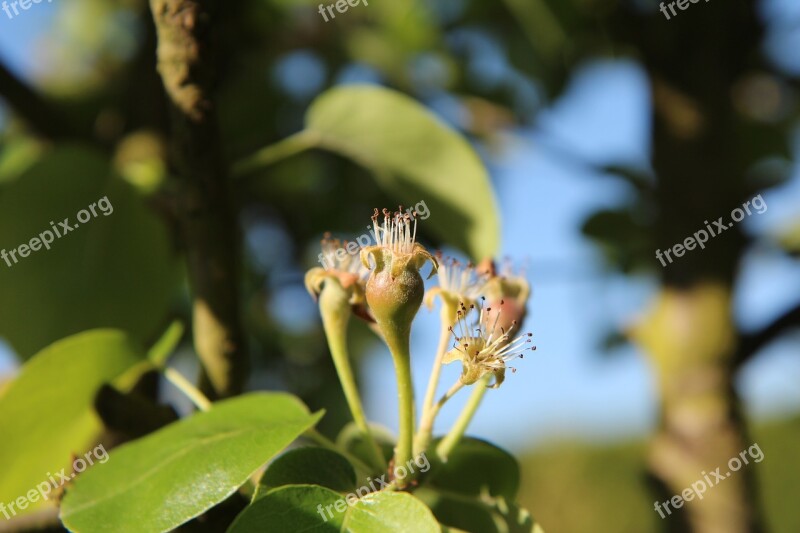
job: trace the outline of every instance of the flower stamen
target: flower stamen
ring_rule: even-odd
[[[504,379],[506,368],[511,368],[513,373],[517,369],[507,366],[509,362],[518,358],[522,359],[526,350],[535,350],[535,346],[529,346],[532,342],[532,333],[526,333],[513,338],[512,335],[519,325],[515,319],[507,330],[498,326],[504,301],[501,301],[500,308],[494,310],[490,307],[484,307],[484,301],[482,297],[477,318],[474,317],[475,305],[468,306],[461,302],[457,315],[457,324],[449,329],[455,339],[452,350],[446,355],[445,364],[459,359],[463,364],[462,381],[466,384],[476,383],[482,376],[490,373],[494,375],[494,383],[488,386],[494,388],[500,385]]]

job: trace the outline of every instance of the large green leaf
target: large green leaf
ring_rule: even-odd
[[[24,365],[19,375],[0,398],[0,480],[0,502],[9,502],[24,495],[38,484],[46,481],[49,473],[55,473],[62,468],[69,468],[72,452],[82,455],[101,429],[101,423],[91,407],[95,394],[103,383],[112,381],[145,358],[144,350],[133,343],[123,332],[110,330],[97,330],[76,335],[53,344],[36,355]],[[41,500],[21,512],[27,512],[43,504]]]
[[[415,494],[430,507],[439,522],[451,528],[478,533],[541,533],[541,528],[536,524],[528,511],[519,507],[515,503],[520,481],[518,462],[506,451],[482,440],[465,437],[448,456],[447,462],[434,464],[423,486]],[[431,457],[436,455],[431,451]]]
[[[420,206],[423,227],[430,230],[443,240],[459,248],[478,260],[495,255],[499,247],[499,219],[493,192],[488,174],[478,155],[460,134],[443,123],[416,101],[398,92],[377,86],[365,85],[348,85],[329,90],[315,100],[306,115],[306,130],[273,146],[265,148],[239,167],[240,172],[247,172],[253,168],[312,147],[323,148],[349,158],[373,172],[380,186],[400,202],[409,207]]]
[[[312,533],[337,533],[341,530],[344,514],[335,511],[335,504],[343,499],[342,495],[327,488],[313,485],[290,485],[275,489],[258,498],[239,515],[229,529],[227,533],[259,533],[265,531],[276,533],[293,533],[297,532]],[[330,512],[326,513],[325,506],[329,507]]]
[[[271,491],[256,500],[241,513],[230,529],[228,533],[256,533],[267,531],[274,533],[317,532],[378,533],[438,533],[441,529],[430,511],[420,500],[407,493],[386,491],[369,494],[360,499],[351,498],[349,506],[345,497],[329,489],[311,485],[289,485]]]
[[[145,204],[145,199],[125,181],[115,177],[106,156],[82,147],[66,145],[49,151],[14,180],[0,188],[0,249],[7,252],[8,261],[0,258],[0,333],[24,359],[48,344],[66,336],[93,328],[112,327],[127,331],[137,340],[145,342],[158,332],[178,288],[178,263],[163,225]],[[113,210],[95,205],[95,216],[82,223],[77,220],[78,213],[106,197]],[[60,224],[65,218],[72,229],[44,247],[41,241],[55,235],[51,221],[61,235],[64,230]],[[22,252],[30,255],[22,257],[15,251],[16,264],[9,252],[31,244],[39,250]]]
[[[427,488],[422,488],[414,494],[430,507],[438,521],[451,529],[467,531],[471,533],[543,533],[541,527],[534,522],[533,518],[527,510],[507,501],[502,497],[494,498],[487,495],[470,497],[459,494]]]
[[[499,243],[499,223],[493,194],[488,174],[479,157],[463,137],[440,121],[416,101],[400,93],[376,86],[345,86],[327,91],[313,103],[307,115],[307,130],[318,136],[319,146],[349,157],[371,169],[386,190],[410,207],[423,200],[431,213],[424,223],[443,239],[465,251],[477,260],[497,254]]]
[[[355,489],[356,475],[354,468],[345,457],[331,450],[317,447],[303,447],[288,451],[271,463],[259,482],[256,497],[274,488],[285,485],[298,485],[302,484],[319,485],[335,491],[347,491]]]
[[[440,489],[462,495],[475,496],[487,495],[504,497],[508,501],[514,501],[517,495],[520,479],[518,462],[509,453],[487,442],[472,438],[464,438],[449,455],[447,463],[435,465],[427,482],[434,488]]]
[[[291,395],[280,393],[254,393],[217,403],[207,412],[197,414],[112,451],[108,462],[93,467],[77,478],[73,488],[68,490],[61,509],[61,519],[71,530],[83,533],[114,531],[118,533],[168,531],[206,511],[232,494],[260,467],[321,418],[322,413],[310,414],[305,406]]]
[[[438,533],[440,528],[431,511],[424,503],[408,493],[383,491],[370,494],[358,500],[356,504],[349,510],[345,517],[343,530],[354,533],[404,533],[411,531],[418,533]]]

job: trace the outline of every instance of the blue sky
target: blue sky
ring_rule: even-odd
[[[578,72],[564,97],[542,116],[534,131],[520,131],[512,149],[490,163],[503,219],[503,254],[531,264],[527,272],[534,291],[525,328],[534,333],[538,350],[515,365],[519,372],[509,375],[501,389],[489,391],[470,432],[489,437],[513,449],[521,449],[535,442],[578,436],[602,441],[646,434],[656,422],[657,402],[652,375],[641,354],[633,347],[623,348],[612,357],[601,357],[597,347],[608,328],[631,323],[646,306],[656,287],[655,279],[625,277],[603,273],[597,252],[579,232],[584,218],[599,208],[624,204],[630,193],[624,186],[553,157],[536,140],[554,131],[565,147],[591,161],[622,160],[641,163],[647,155],[647,93],[644,76],[634,63],[606,61],[588,64]],[[748,330],[762,325],[795,303],[800,292],[800,265],[768,250],[756,250],[745,261],[735,312],[738,321]],[[772,346],[744,370],[738,384],[748,410],[758,416],[775,416],[800,409],[800,361],[797,357],[797,339]],[[800,168],[789,184],[764,195],[768,211],[745,220],[748,231],[770,232],[800,213]],[[396,424],[393,404],[379,401],[394,389],[387,355],[371,358],[368,386],[370,414],[393,428]],[[421,321],[414,338],[416,383],[426,383],[436,339],[436,326]],[[436,428],[446,431],[457,415],[464,397],[445,408]],[[447,385],[456,379],[458,368],[450,368],[442,381]]]
[[[535,127],[514,132],[502,154],[484,154],[492,175],[503,220],[502,253],[527,266],[527,274],[533,288],[526,328],[534,333],[538,351],[515,364],[518,369],[499,390],[490,390],[470,432],[515,449],[555,438],[577,436],[595,439],[613,439],[646,433],[654,425],[657,406],[652,375],[643,358],[633,347],[623,348],[613,357],[602,357],[597,348],[607,329],[629,323],[645,308],[656,286],[655,279],[622,277],[602,271],[597,251],[581,236],[579,228],[586,216],[599,208],[624,204],[631,194],[623,185],[553,156],[547,145],[556,137],[562,146],[592,162],[619,161],[647,164],[648,104],[646,80],[636,64],[628,61],[604,61],[587,64],[576,73],[564,96],[540,116]],[[768,249],[758,249],[746,257],[735,308],[737,320],[748,330],[762,325],[795,302],[800,292],[800,267]],[[746,367],[738,384],[748,410],[759,416],[775,416],[800,409],[800,365],[796,339],[771,346],[758,360]],[[37,50],[38,37],[46,34],[57,4],[42,3],[10,20],[0,11],[0,58],[26,76],[42,68]],[[373,419],[396,428],[393,374],[388,354],[381,350],[368,360],[365,383],[367,410]],[[770,233],[797,214],[800,203],[800,167],[790,183],[764,195],[768,212],[745,219],[747,231]],[[437,335],[437,313],[431,313],[428,320],[419,320],[413,338],[414,374],[420,396],[430,368]],[[767,16],[800,16],[800,9],[789,0],[774,0],[763,10]],[[768,39],[767,50],[787,50],[786,43],[798,42],[796,30]],[[463,396],[444,409],[437,428],[446,429],[456,416]],[[775,55],[773,60],[787,68],[800,68],[791,57]],[[445,369],[443,383],[453,382],[460,371],[455,364]],[[0,370],[9,366],[9,355],[0,342]]]

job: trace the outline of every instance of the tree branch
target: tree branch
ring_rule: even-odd
[[[216,112],[212,96],[212,86],[214,75],[210,0],[150,0],[158,38],[158,68],[171,106],[171,125],[172,163],[179,180],[178,214],[187,251],[188,270],[193,294],[193,326],[195,347],[203,364],[211,391],[203,391],[223,398],[241,392],[247,371],[247,359],[241,332],[237,276],[237,236],[228,196],[226,171],[219,145]]]
[[[4,64],[0,61],[0,94],[17,114],[25,120],[34,131],[51,140],[86,137],[73,130],[57,110],[39,94],[14,75]]]
[[[768,325],[759,331],[752,334],[742,336],[739,343],[739,347],[733,363],[738,367],[742,365],[755,355],[759,350],[785,333],[788,329],[800,327],[800,304],[797,305]]]

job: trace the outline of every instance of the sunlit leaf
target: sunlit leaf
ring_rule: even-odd
[[[319,420],[323,413],[310,414],[304,405],[291,395],[280,393],[254,393],[217,403],[207,412],[196,414],[110,452],[110,459],[104,464],[95,466],[81,475],[67,493],[62,505],[61,519],[71,530],[86,533],[112,531],[117,532],[168,531],[201,514],[233,494],[261,466]]]
[[[123,332],[110,330],[95,330],[73,336],[53,344],[30,359],[23,367],[20,374],[10,385],[0,400],[0,471],[0,502],[10,502],[23,495],[40,483],[47,481],[49,473],[55,473],[62,468],[70,470],[71,454],[83,455],[101,429],[101,424],[92,407],[95,394],[102,384],[113,380],[145,359],[144,350],[133,343]],[[22,512],[27,512],[42,504],[41,500]]]
[[[314,147],[326,149],[348,158],[370,170],[380,186],[401,204],[419,211],[422,227],[477,259],[494,256],[499,248],[499,220],[494,196],[487,170],[469,143],[457,132],[446,125],[416,101],[398,92],[376,86],[364,85],[349,85],[328,90],[315,100],[307,113],[305,130],[277,144],[265,148],[237,166],[237,174],[245,175],[265,165]]]
[[[345,517],[343,530],[356,533],[404,533],[410,531],[417,533],[438,533],[440,528],[429,508],[417,498],[405,492],[393,492],[384,491],[370,494],[358,500],[354,506],[349,509]]]
[[[316,136],[319,146],[346,156],[372,170],[381,185],[401,202],[411,207],[423,200],[430,213],[423,225],[477,259],[495,255],[499,245],[499,222],[493,193],[488,174],[478,155],[461,135],[440,121],[416,101],[400,93],[376,86],[344,86],[327,91],[313,103],[307,115],[307,131]]]

